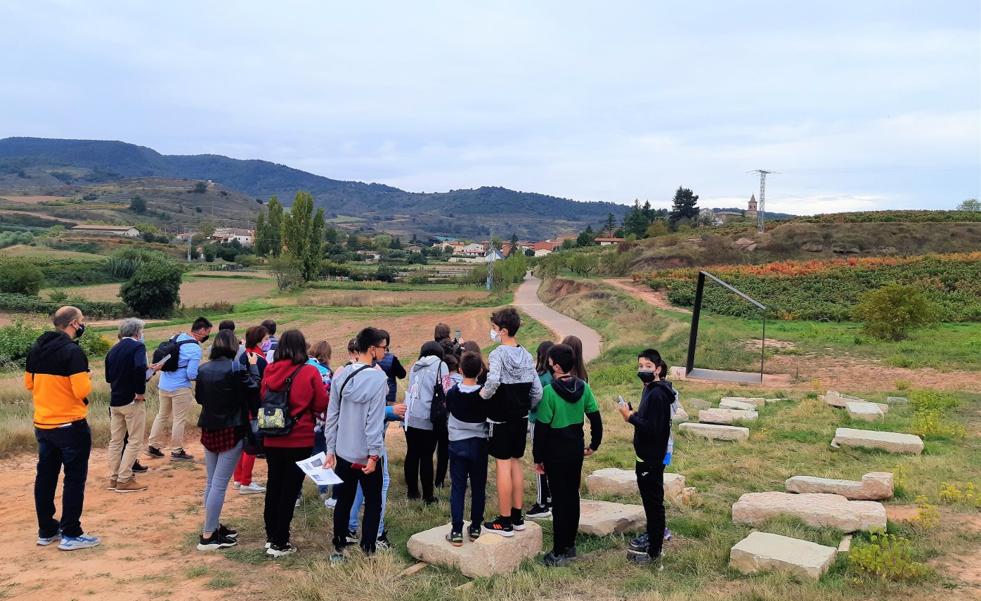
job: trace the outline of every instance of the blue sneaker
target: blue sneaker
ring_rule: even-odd
[[[70,551],[94,547],[99,545],[101,541],[98,537],[91,536],[83,535],[76,537],[62,536],[62,541],[58,547],[59,550]]]
[[[37,540],[37,546],[48,546],[55,542],[59,541],[62,537],[60,532],[49,537],[45,537],[39,536]]]

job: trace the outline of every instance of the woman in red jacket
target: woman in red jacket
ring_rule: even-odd
[[[297,499],[302,487],[304,474],[296,462],[310,457],[314,442],[315,415],[326,411],[328,399],[319,371],[308,363],[307,344],[300,330],[288,330],[281,336],[271,364],[264,370],[260,393],[264,399],[270,390],[284,391],[290,378],[289,411],[295,422],[288,435],[263,438],[268,469],[264,514],[268,555],[279,557],[293,553],[297,550],[290,542],[290,525]]]

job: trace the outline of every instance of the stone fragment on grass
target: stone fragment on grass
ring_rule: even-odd
[[[762,492],[743,494],[732,508],[732,522],[754,525],[760,525],[770,519],[785,515],[795,517],[812,527],[832,527],[847,533],[861,530],[866,531],[886,528],[886,512],[883,504],[872,501],[851,501],[843,496],[835,494],[812,493],[796,494],[780,492]]]
[[[646,516],[642,505],[613,503],[604,501],[582,499],[580,506],[580,514],[579,531],[586,534],[597,536],[604,536],[615,533],[640,532],[646,528]]]
[[[854,535],[848,534],[842,538],[837,548],[837,554],[846,554],[850,552],[851,542]]]
[[[744,411],[754,411],[758,408],[753,404],[735,400],[727,397],[722,399],[721,399],[719,408],[726,409],[730,409]]]
[[[695,436],[706,438],[713,440],[732,441],[744,441],[749,439],[749,429],[744,427],[697,423],[684,423],[679,426],[679,431]]]
[[[836,556],[836,548],[820,545],[812,542],[764,532],[752,532],[731,549],[730,558],[730,567],[740,572],[749,574],[765,571],[786,571],[804,577],[817,580],[829,569]]]
[[[677,423],[688,421],[690,417],[684,407],[679,405],[678,409],[672,416],[672,422]]]
[[[586,488],[592,494],[629,495],[639,494],[637,486],[636,471],[614,468],[602,468],[593,472],[586,477]],[[683,500],[686,481],[684,475],[665,472],[663,476],[664,495],[666,499],[675,504],[681,504]]]
[[[711,407],[710,403],[702,399],[696,398],[688,399],[687,403],[691,409],[695,413],[702,409],[706,409]]]
[[[458,569],[466,576],[473,578],[513,573],[525,559],[534,557],[542,551],[542,531],[540,526],[531,520],[525,520],[526,529],[515,533],[513,537],[506,538],[486,532],[472,543],[465,535],[463,547],[455,547],[445,540],[445,535],[450,532],[451,525],[447,524],[417,533],[410,537],[407,544],[409,554],[416,559],[431,564],[446,566]]]
[[[845,408],[851,418],[863,421],[879,421],[884,417],[884,413],[876,403],[864,402],[858,402],[848,401]]]
[[[794,476],[785,481],[786,492],[799,493],[823,493],[838,494],[852,500],[884,500],[892,497],[894,491],[893,474],[889,472],[873,472],[864,474],[861,481],[821,478],[809,476]]]
[[[888,396],[886,399],[887,404],[893,405],[902,404],[909,404],[908,398],[902,397]]]
[[[757,397],[723,397],[720,401],[720,407],[722,402],[727,400],[734,401],[749,404],[753,406],[753,408],[758,408],[764,406],[766,403],[766,399]]]
[[[925,445],[920,437],[912,434],[866,430],[847,428],[837,428],[832,444],[833,447],[845,446],[878,449],[893,453],[904,453],[921,454]]]
[[[722,408],[711,408],[699,411],[699,422],[704,423],[730,425],[738,421],[755,421],[758,417],[758,412],[750,410],[741,410]]]

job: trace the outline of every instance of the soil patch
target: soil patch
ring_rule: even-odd
[[[180,301],[185,306],[198,306],[220,302],[236,303],[273,294],[275,283],[271,280],[251,278],[247,279],[236,279],[228,278],[217,281],[206,279],[199,279],[183,282],[180,289]],[[73,296],[77,296],[94,301],[119,302],[118,294],[121,284],[114,283],[70,288],[69,293]]]
[[[604,279],[603,282],[616,288],[629,292],[631,296],[658,308],[687,313],[692,312],[685,308],[673,306],[668,299],[664,291],[656,291],[645,285],[636,283],[628,279]]]
[[[809,355],[778,355],[766,358],[767,371],[790,374],[797,377],[799,382],[808,383],[818,382],[820,391],[828,388],[856,392],[865,391],[874,392],[896,389],[896,381],[916,382],[916,388],[930,388],[944,390],[981,393],[981,372],[971,371],[941,371],[931,368],[910,369],[888,366],[879,361],[845,356],[819,356]]]

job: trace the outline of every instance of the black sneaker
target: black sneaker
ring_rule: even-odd
[[[345,536],[345,544],[356,544],[360,542],[360,538],[357,531],[353,530],[354,531],[348,531]]]
[[[430,506],[438,503],[438,498],[434,497],[424,499],[424,504],[428,506]]]
[[[649,542],[648,535],[645,533],[631,540],[629,544],[629,551],[642,552],[646,553],[648,548]]]
[[[387,529],[376,539],[376,549],[384,550],[391,548],[391,544],[387,536]]]
[[[543,565],[550,567],[561,567],[567,565],[571,562],[571,558],[563,553],[556,554],[555,552],[548,552],[542,559]]]
[[[492,521],[483,523],[483,528],[490,532],[506,537],[510,537],[514,536],[514,530],[510,521],[510,520],[501,516],[499,516]]]
[[[164,453],[158,449],[152,446],[148,446],[146,453],[148,456],[156,458],[160,458],[164,457]]]
[[[536,502],[529,510],[526,515],[527,518],[532,519],[545,519],[551,517],[551,508],[547,505],[540,505]]]
[[[184,449],[179,449],[170,453],[171,460],[178,461],[190,461],[194,459],[192,455],[188,454]]]
[[[513,530],[518,531],[524,531],[526,528],[523,515],[521,510],[512,510],[511,523]]]
[[[238,533],[236,530],[229,528],[222,524],[219,524],[218,532],[223,536],[237,541]]]
[[[138,461],[135,461],[132,470],[135,473],[144,473],[150,470],[149,468],[140,464]]]
[[[278,558],[293,554],[297,552],[297,548],[290,543],[281,546],[279,545],[273,544],[266,550],[266,554]]]
[[[640,566],[654,565],[657,569],[657,571],[663,571],[663,566],[662,559],[664,555],[660,554],[656,557],[651,557],[647,551],[638,552],[630,550],[627,554],[627,559],[633,563]]]
[[[481,533],[481,528],[479,524],[471,524],[468,528],[468,536],[471,541],[476,541],[480,537]]]
[[[197,546],[197,550],[202,551],[212,551],[232,547],[238,544],[236,540],[222,535],[219,530],[212,533],[210,537],[206,538],[202,536],[199,537],[199,542]]]
[[[463,536],[462,532],[455,531],[451,531],[445,538],[452,546],[457,547],[463,547]]]

